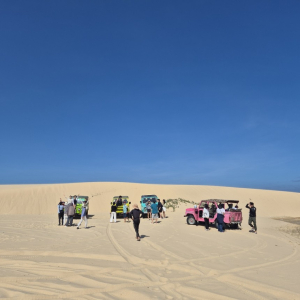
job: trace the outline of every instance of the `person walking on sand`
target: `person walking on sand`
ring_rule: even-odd
[[[77,228],[78,230],[83,220],[85,221],[85,228],[87,228],[88,222],[86,212],[87,212],[86,209],[87,201],[83,201],[81,216],[81,219],[77,226]]]
[[[61,198],[60,197],[60,201],[58,205],[58,216],[59,224],[58,224],[59,226],[64,224],[64,206]]]
[[[151,217],[151,203],[152,202],[148,201],[146,207],[147,211],[147,215],[149,221]]]
[[[111,212],[110,223],[115,222],[116,224],[116,215],[117,207],[115,202],[113,202],[111,208]]]
[[[123,214],[124,222],[126,222],[126,218],[129,223],[128,212],[128,208],[125,201],[124,203],[123,201]]]
[[[156,202],[154,202],[151,204],[152,218],[152,222],[150,223],[154,224],[154,218],[156,221],[157,224],[158,222],[158,207]]]
[[[205,228],[207,232],[208,231],[210,230],[209,227],[209,209],[208,204],[205,204],[204,207],[203,212],[203,216],[205,224]]]
[[[133,204],[133,210],[129,213],[130,217],[133,221],[133,223],[134,229],[136,233],[136,237],[137,241],[140,241],[139,229],[140,221],[140,217],[143,216],[143,213],[139,208],[137,204]]]
[[[220,232],[224,232],[223,228],[224,224],[224,220],[225,210],[223,204],[220,203],[218,206],[217,210],[217,214],[218,230]]]
[[[252,229],[248,232],[252,232],[256,234],[257,234],[256,216],[256,207],[255,207],[253,202],[251,202],[247,204],[246,207],[247,208],[249,209],[249,218],[248,223],[251,228]]]
[[[73,224],[73,220],[75,213],[75,209],[73,203],[70,203],[68,206],[67,211],[67,215],[68,217],[67,221],[66,226],[72,226]]]

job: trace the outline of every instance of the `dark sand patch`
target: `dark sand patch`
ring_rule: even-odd
[[[283,217],[279,218],[275,218],[273,219],[278,220],[286,222],[292,224],[297,226],[291,226],[280,228],[280,230],[298,238],[300,238],[300,217]]]

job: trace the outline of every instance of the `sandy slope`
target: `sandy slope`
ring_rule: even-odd
[[[170,186],[117,183],[84,183],[80,184],[20,186],[0,186],[0,194],[2,213],[0,221],[0,299],[7,299],[185,299],[300,299],[299,270],[300,264],[299,239],[288,233],[295,225],[269,218],[273,216],[296,216],[299,211],[299,194],[231,188],[200,186]],[[223,234],[219,233],[213,228],[207,233],[202,226],[188,226],[183,216],[186,205],[181,206],[175,213],[168,212],[169,217],[154,225],[147,220],[142,220],[140,232],[142,236],[141,242],[135,241],[132,223],[119,222],[115,224],[108,223],[108,203],[113,195],[127,194],[136,202],[143,193],[155,193],[162,198],[182,197],[191,200],[216,197],[240,199],[243,206],[250,197],[256,204],[259,211],[257,236],[248,232],[245,213],[243,230],[228,230]],[[57,200],[64,193],[94,195],[91,202],[91,211],[93,215],[89,220],[89,229],[80,229],[57,226],[56,205]]]
[[[91,212],[99,213],[108,211],[112,197],[118,195],[128,195],[132,203],[139,203],[141,194],[156,194],[162,199],[175,198],[179,197],[190,200],[197,201],[210,198],[233,199],[237,199],[241,201],[241,206],[245,206],[250,197],[257,207],[260,216],[298,216],[298,210],[296,208],[300,201],[300,194],[296,193],[238,188],[209,186],[177,185],[161,185],[147,184],[125,183],[100,182],[98,183],[85,183],[42,185],[4,185],[0,186],[0,196],[1,214],[51,214],[56,212],[56,205],[60,197],[76,194],[87,195],[91,197],[90,204]]]

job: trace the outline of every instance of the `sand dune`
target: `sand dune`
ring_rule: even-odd
[[[150,185],[127,183],[78,183],[74,184],[0,186],[1,221],[0,242],[0,299],[7,299],[185,299],[300,299],[299,273],[300,261],[299,238],[291,234],[298,225],[272,219],[272,217],[295,217],[299,212],[300,196],[295,193],[207,186]],[[249,234],[247,224],[247,213],[244,208],[243,230],[228,230],[223,235],[213,228],[208,232],[201,226],[188,226],[183,216],[185,208],[189,206],[181,205],[175,212],[167,211],[168,218],[155,225],[146,220],[141,220],[140,233],[142,237],[141,242],[135,241],[132,223],[119,222],[115,224],[108,223],[109,203],[112,197],[119,194],[128,194],[133,202],[138,202],[141,194],[155,193],[161,198],[183,198],[194,201],[209,198],[224,198],[239,199],[243,207],[251,197],[258,209],[258,235]],[[89,220],[89,229],[80,229],[57,226],[56,205],[60,196],[78,193],[91,196],[90,211],[93,216]]]
[[[197,201],[210,198],[233,199],[237,199],[241,201],[241,206],[245,206],[250,197],[257,207],[260,216],[278,217],[283,216],[289,216],[293,217],[298,215],[297,205],[300,201],[300,194],[298,193],[250,189],[212,186],[178,185],[164,185],[108,182],[101,182],[97,183],[48,184],[36,185],[4,185],[0,186],[0,196],[1,214],[51,214],[56,212],[56,205],[60,197],[77,194],[86,195],[90,196],[90,211],[96,213],[108,211],[112,197],[118,195],[128,195],[132,203],[139,203],[142,194],[157,194],[161,199],[176,198],[180,197],[188,200]]]

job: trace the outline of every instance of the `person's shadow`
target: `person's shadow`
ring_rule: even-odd
[[[88,229],[96,227],[97,226],[90,226],[86,227],[86,229]]]
[[[141,235],[140,238],[142,239],[147,237],[151,237],[146,235]]]

